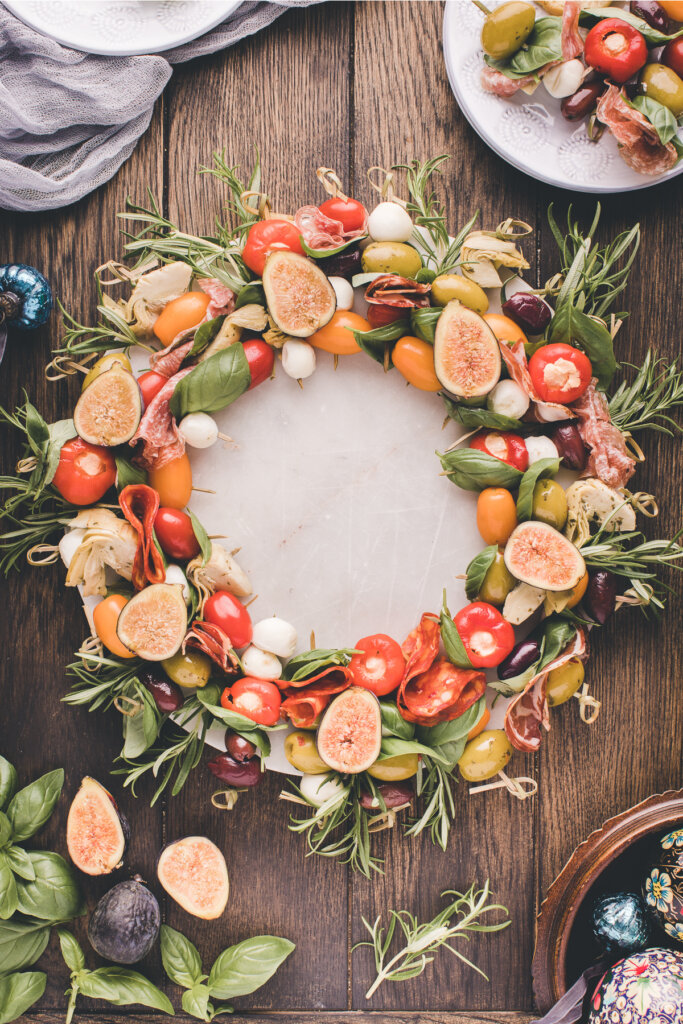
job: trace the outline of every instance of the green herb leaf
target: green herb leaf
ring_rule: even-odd
[[[560,654],[564,651],[567,646],[573,641],[577,631],[575,625],[563,618],[556,616],[550,616],[542,626],[544,640],[542,656],[536,671],[540,671]]]
[[[266,306],[265,294],[261,282],[250,282],[242,287],[238,293],[234,309],[238,309],[246,305],[251,304]]]
[[[183,1010],[188,1014],[204,1021],[210,1021],[212,1016],[209,1010],[210,1006],[209,1000],[210,996],[210,991],[206,985],[200,983],[183,992],[181,1002]]]
[[[170,401],[170,410],[177,420],[192,412],[202,411],[209,413],[219,411],[233,402],[248,389],[251,379],[249,367],[243,346],[238,343],[216,353],[197,365],[193,370],[178,382]]]
[[[417,732],[419,737],[427,746],[437,750],[442,753],[449,764],[454,765],[462,755],[470,731],[478,724],[486,709],[486,697],[482,697],[456,719],[438,724],[431,727],[419,726]]]
[[[355,652],[353,649],[315,649],[298,654],[291,658],[284,669],[282,678],[286,681],[297,682],[315,675],[327,668],[346,665]]]
[[[8,817],[2,812],[0,812],[0,849],[7,846],[11,843],[12,830]]]
[[[208,981],[211,996],[222,999],[228,999],[252,993],[266,983],[295,948],[295,944],[281,937],[263,935],[247,939],[227,949],[221,953],[212,966]]]
[[[25,972],[16,974],[10,974],[0,979],[0,1024],[6,1024],[17,1019],[37,1001],[44,993],[47,978],[46,974],[39,972]]]
[[[5,852],[0,852],[0,918],[7,920],[14,914],[18,906],[18,893],[16,880]]]
[[[85,971],[80,974],[78,981],[80,993],[90,998],[103,999],[115,1005],[125,1005],[138,1004],[151,1007],[172,1015],[174,1014],[173,1008],[167,997],[154,985],[138,972],[122,967],[105,967],[90,971]]]
[[[590,360],[594,374],[598,379],[598,385],[603,390],[608,387],[619,365],[614,355],[612,336],[604,325],[577,309],[571,299],[559,304],[549,328],[549,341],[553,343],[562,342],[583,349]]]
[[[194,514],[189,507],[186,510],[191,520],[194,533],[200,547],[203,560],[203,565],[207,563],[211,557],[212,551],[212,544],[205,529],[195,514]]]
[[[202,704],[211,712],[212,716],[218,719],[229,727],[241,733],[257,731],[261,726],[237,712],[228,708],[224,708],[213,700],[215,695],[212,691],[208,693],[204,692],[207,688],[205,687],[198,690],[196,695],[199,702]]]
[[[485,55],[484,59],[489,66],[512,78],[524,77],[538,70],[551,61],[562,59],[561,31],[561,18],[549,16],[537,19],[531,33],[521,48],[509,58],[498,60]]]
[[[151,695],[144,687],[137,687],[134,697],[141,703],[141,707],[133,714],[122,715],[123,721],[122,727],[124,743],[121,756],[127,759],[138,757],[151,747],[157,739],[161,724],[161,718]]]
[[[35,880],[35,871],[28,852],[20,846],[11,846],[5,852],[10,866],[14,874],[24,879],[31,881]]]
[[[483,584],[486,574],[495,560],[498,550],[497,545],[493,544],[486,547],[469,563],[466,572],[465,592],[469,601],[474,601],[479,593]]]
[[[653,98],[643,95],[638,95],[629,101],[630,105],[644,115],[657,131],[660,141],[664,146],[677,135],[678,123],[674,115],[668,107]]]
[[[2,973],[8,973],[33,964],[39,959],[48,943],[50,934],[50,924],[44,921],[16,920],[0,921],[0,965]]]
[[[436,749],[412,739],[408,740],[401,739],[397,737],[387,737],[382,739],[380,761],[386,759],[409,754],[420,754],[435,760],[445,762],[446,758]]]
[[[389,355],[393,347],[391,343],[408,334],[410,327],[408,319],[402,319],[366,332],[354,331],[354,338],[361,349],[375,361],[391,369],[393,365],[390,361]]]
[[[309,247],[302,236],[301,239],[301,245],[305,253],[313,259],[323,259],[327,257],[336,255],[343,252],[349,248],[358,244],[361,240],[368,236],[365,235],[356,237],[344,242],[340,245],[333,248],[323,249],[316,249]]]
[[[16,791],[17,785],[17,773],[15,768],[7,759],[0,755],[0,810],[4,810],[12,797]]]
[[[17,883],[18,909],[24,914],[41,919],[53,921],[69,920],[83,913],[83,905],[77,880],[73,871],[60,855],[45,851],[29,851],[28,856],[31,860],[36,877],[33,881],[21,880]]]
[[[651,26],[643,19],[627,10],[616,7],[607,7],[593,10],[581,10],[580,19],[582,24],[590,24],[606,18],[616,18],[626,22],[640,32],[651,46],[659,46],[673,39],[677,38],[683,34],[683,28],[672,34],[668,35]]]
[[[167,925],[162,923],[160,937],[161,955],[164,969],[171,981],[185,988],[191,988],[197,983],[203,980],[201,958],[196,948],[183,934]]]
[[[470,429],[474,429],[478,427],[497,430],[515,430],[520,428],[522,424],[519,419],[493,412],[484,407],[472,407],[459,404],[444,394],[442,397],[449,417],[454,421]]]
[[[411,740],[415,733],[415,726],[411,723],[406,721],[401,715],[395,703],[388,701],[380,701],[380,705],[382,725],[382,732],[383,736],[389,735],[398,737],[405,740]]]
[[[10,802],[6,812],[12,827],[14,840],[21,842],[36,833],[50,818],[62,790],[64,779],[63,769],[57,769],[44,775],[17,792]]]
[[[462,640],[455,624],[446,605],[444,593],[444,601],[440,617],[440,625],[441,637],[447,658],[456,666],[462,668],[473,668],[472,664],[468,656]]]
[[[71,972],[81,972],[85,967],[85,958],[80,945],[73,934],[66,929],[58,928],[57,930],[62,956],[67,966]]]
[[[148,481],[148,475],[146,471],[137,467],[129,460],[119,455],[115,455],[116,469],[116,487],[119,492],[127,486],[132,485],[146,484]]]
[[[517,510],[517,517],[520,522],[531,519],[533,515],[533,493],[536,484],[539,480],[555,476],[559,471],[559,458],[545,458],[535,462],[525,471],[520,484],[516,506]]]
[[[222,325],[225,319],[225,315],[221,315],[208,321],[201,323],[195,332],[193,340],[193,345],[188,356],[195,356],[201,353],[214,339],[219,332]]]
[[[453,483],[465,490],[480,491],[488,487],[503,487],[516,490],[522,478],[522,472],[489,454],[470,448],[463,448],[444,453],[437,453],[444,471]]]
[[[415,336],[430,344],[434,344],[435,336],[436,326],[443,310],[441,307],[436,307],[426,306],[412,309],[410,313],[410,327]]]

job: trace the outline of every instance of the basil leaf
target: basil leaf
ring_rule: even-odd
[[[208,981],[211,996],[223,999],[228,999],[252,993],[266,983],[295,948],[294,943],[279,937],[266,935],[249,938],[227,949],[217,957],[211,969]]]
[[[314,649],[294,656],[290,659],[283,672],[282,680],[295,682],[303,680],[317,674],[326,668],[347,665],[351,657],[356,653],[354,649]]]
[[[38,922],[13,920],[0,922],[0,970],[5,974],[33,964],[39,959],[48,943],[50,934],[50,924],[43,921]]]
[[[581,10],[580,19],[582,24],[595,22],[607,18],[617,18],[624,21],[639,31],[651,46],[657,46],[683,35],[683,28],[672,34],[668,35],[651,26],[643,19],[623,9],[615,7],[606,7],[594,10]]]
[[[167,925],[161,924],[160,941],[162,962],[165,972],[174,983],[186,988],[191,988],[198,982],[202,980],[202,966],[200,956],[196,948],[183,934]]]
[[[35,871],[28,853],[21,846],[12,846],[5,851],[10,866],[14,874],[29,881],[35,880]]]
[[[482,697],[456,719],[429,727],[418,726],[417,733],[419,737],[427,746],[438,749],[466,738],[469,732],[478,724],[486,709],[486,697]]]
[[[544,646],[543,653],[537,671],[541,670],[565,650],[574,638],[577,632],[576,626],[567,620],[558,616],[550,616],[543,625]]]
[[[213,694],[206,695],[201,688],[197,693],[197,698],[210,712],[212,716],[236,731],[243,733],[252,732],[265,727],[262,727],[250,719],[231,709],[223,708],[219,703],[210,703],[210,698]]]
[[[367,235],[362,235],[346,241],[339,245],[333,248],[321,249],[316,249],[309,247],[302,236],[300,240],[301,245],[305,253],[310,257],[314,259],[322,259],[342,253],[350,247],[357,245]]]
[[[493,412],[484,407],[471,407],[459,404],[444,394],[443,399],[449,417],[455,422],[459,423],[468,428],[473,429],[479,427],[498,430],[513,430],[521,428],[521,421],[516,418]]]
[[[213,1018],[209,1011],[209,1005],[210,991],[206,985],[202,984],[197,984],[190,989],[183,992],[181,1002],[183,1010],[188,1014],[202,1020],[209,1021]]]
[[[396,705],[388,701],[380,701],[380,706],[383,736],[394,736],[404,740],[408,740],[412,739],[415,733],[415,726],[411,723],[406,721],[401,715]]]
[[[487,572],[495,560],[498,549],[496,544],[486,546],[469,564],[466,571],[466,577],[465,589],[466,597],[471,601],[475,600],[481,589]]]
[[[573,307],[571,297],[559,304],[551,322],[548,340],[553,343],[561,342],[582,348],[590,359],[594,375],[598,378],[598,385],[603,390],[608,387],[619,365],[614,355],[613,340],[606,326]]]
[[[443,469],[453,483],[465,490],[480,491],[490,486],[514,489],[518,487],[522,477],[521,471],[494,457],[471,448],[463,448],[444,453],[437,453]]]
[[[225,319],[225,315],[221,315],[208,321],[201,323],[195,332],[193,340],[193,345],[188,356],[195,356],[202,352],[213,340],[219,332],[222,325]]]
[[[393,346],[389,344],[408,334],[410,329],[409,321],[405,318],[367,332],[353,331],[354,338],[361,349],[374,360],[381,365],[391,369],[393,365],[388,358],[388,354]]]
[[[7,759],[0,755],[0,809],[4,810],[17,789],[17,773],[15,768]]]
[[[44,993],[47,977],[43,972],[24,972],[0,978],[0,1024],[6,1024],[17,1019],[37,1001]]]
[[[243,346],[238,342],[216,353],[197,365],[194,369],[178,382],[170,401],[170,410],[177,420],[192,412],[202,411],[209,413],[219,411],[233,402],[248,389],[251,379],[249,367]]]
[[[45,851],[29,851],[28,856],[31,860],[36,877],[33,881],[21,880],[17,883],[18,909],[23,913],[33,917],[53,921],[69,920],[83,913],[83,905],[77,880],[73,871],[60,855]]]
[[[189,507],[186,510],[191,520],[194,533],[200,547],[204,565],[208,562],[211,557],[212,551],[212,544],[205,529],[195,514],[194,514]]]
[[[254,304],[266,307],[266,302],[264,290],[260,281],[248,283],[241,288],[237,296],[235,307],[236,310],[246,305]]]
[[[158,736],[161,722],[156,706],[149,692],[140,687],[136,692],[136,698],[142,702],[141,708],[133,715],[129,714],[123,715],[123,732],[124,744],[121,756],[127,759],[133,759],[138,757],[152,746]]]
[[[45,455],[43,473],[42,486],[46,486],[51,483],[56,473],[63,445],[76,436],[76,431],[72,419],[64,419],[49,425],[49,439]]]
[[[25,420],[27,437],[29,445],[36,456],[41,457],[45,452],[45,446],[49,443],[50,435],[49,426],[35,407],[28,400],[25,404],[26,419]]]
[[[13,797],[7,809],[7,815],[10,821],[15,841],[23,841],[37,832],[50,818],[61,793],[64,781],[64,771],[59,768],[44,775],[17,792]]]
[[[457,763],[461,758],[467,743],[467,736],[441,745],[438,749],[443,756],[449,769],[452,771]]]
[[[412,309],[410,315],[410,325],[411,329],[416,336],[422,340],[430,344],[434,344],[436,327],[438,321],[443,311],[442,307],[434,307],[426,306]]]
[[[447,658],[457,667],[464,668],[469,668],[473,667],[456,626],[444,601],[440,617],[440,625],[441,637]]]
[[[8,817],[2,812],[0,812],[0,848],[8,846],[11,842],[12,829]]]
[[[661,144],[665,145],[677,135],[678,124],[674,115],[666,106],[653,98],[643,95],[639,95],[628,101],[630,105],[644,115],[657,131]]]
[[[138,972],[122,967],[105,967],[90,971],[83,971],[79,977],[79,990],[82,995],[92,998],[103,999],[115,1005],[123,1005],[138,1004],[151,1007],[173,1015],[173,1008],[167,997],[154,985]]]
[[[405,740],[395,737],[387,737],[382,740],[380,761],[399,756],[411,754],[420,754],[435,760],[442,761],[447,759],[439,753],[438,749],[423,744],[414,740]]]
[[[85,960],[83,952],[80,945],[73,934],[66,929],[58,928],[57,932],[59,940],[61,952],[66,965],[72,972],[81,972],[85,967]]]
[[[521,48],[509,58],[498,60],[485,55],[484,59],[488,65],[502,72],[509,78],[524,77],[538,70],[551,61],[562,59],[561,32],[561,18],[549,16],[537,19],[531,33]]]
[[[559,458],[545,458],[535,462],[525,471],[520,484],[516,506],[518,521],[530,520],[533,515],[533,494],[536,483],[541,479],[551,477],[559,472]]]
[[[147,472],[135,466],[127,459],[121,456],[115,456],[116,468],[116,489],[120,491],[127,486],[132,485],[146,484],[148,480]]]
[[[18,906],[18,896],[17,883],[14,874],[11,869],[9,861],[5,853],[0,851],[0,918],[7,920],[14,914]]]

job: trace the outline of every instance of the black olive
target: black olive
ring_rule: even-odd
[[[350,279],[356,274],[361,272],[361,254],[358,247],[351,247],[338,254],[316,260],[317,264],[320,268],[328,277],[332,276],[336,276]]]
[[[552,310],[540,297],[526,292],[520,291],[511,296],[502,306],[503,313],[511,319],[520,327],[528,333],[533,334],[541,334],[552,318]]]
[[[669,34],[669,20],[665,11],[659,3],[654,0],[633,0],[630,4],[630,12],[646,21],[649,26],[666,34]]]
[[[140,677],[142,683],[151,694],[159,711],[167,715],[180,709],[184,702],[184,696],[179,686],[171,681],[159,672],[150,667],[142,673]]]
[[[613,613],[616,605],[617,587],[616,577],[610,572],[605,570],[600,570],[591,574],[583,601],[584,606],[590,615],[598,624],[603,625]]]
[[[414,794],[413,785],[407,782],[388,782],[377,785],[377,790],[381,794],[387,809],[398,807],[410,802]],[[382,809],[380,802],[367,790],[361,793],[361,806],[366,810],[381,813]]]
[[[552,439],[558,450],[563,466],[572,470],[579,472],[585,468],[587,457],[587,450],[577,426],[573,423],[565,423],[553,428]]]
[[[561,103],[561,113],[565,119],[571,121],[580,120],[588,116],[595,108],[599,97],[604,90],[604,83],[600,78],[593,81],[583,83],[575,93],[563,99]]]
[[[242,762],[248,761],[255,756],[256,752],[255,745],[237,733],[233,732],[227,732],[225,740],[227,751],[235,761]]]
[[[264,774],[261,770],[260,759],[256,757],[246,761],[238,761],[226,753],[217,756],[208,762],[209,769],[216,778],[230,786],[241,787],[250,787],[258,785],[261,781]]]
[[[500,680],[511,679],[525,671],[540,658],[540,647],[537,641],[528,638],[519,642],[505,659],[498,665],[497,674]]]

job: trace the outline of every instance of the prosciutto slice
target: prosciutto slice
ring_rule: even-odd
[[[194,343],[193,338],[191,338],[187,341],[182,341],[179,345],[173,342],[171,346],[159,352],[154,353],[150,359],[150,365],[153,370],[163,376],[170,378],[178,372],[182,364],[191,351]],[[186,330],[183,334],[187,334]]]
[[[139,441],[143,442],[142,450],[135,455],[135,462],[142,468],[148,470],[159,468],[184,454],[185,443],[178,430],[176,422],[170,410],[170,400],[179,381],[194,368],[188,367],[171,376],[146,408],[136,432],[129,444],[134,445]]]
[[[534,410],[535,418],[541,422],[554,422],[574,418],[574,413],[570,408],[559,403],[543,402],[535,388],[528,368],[528,364],[523,341],[518,341],[511,345],[504,342],[499,342],[501,354],[511,378],[528,396],[534,404]]]
[[[603,392],[597,390],[594,378],[586,391],[571,407],[579,419],[579,431],[584,442],[590,449],[589,459],[582,476],[587,477],[596,477],[609,486],[616,489],[624,486],[635,471],[636,464],[634,459],[628,454],[623,433],[611,422],[607,400]]]
[[[482,69],[480,79],[481,85],[484,91],[495,95],[502,98],[507,98],[512,96],[523,87],[536,83],[536,75],[531,75],[520,78],[511,78],[499,71],[486,66]]]
[[[579,17],[582,5],[578,0],[565,0],[563,10],[561,34],[561,45],[563,60],[571,60],[583,53],[584,47],[583,39],[579,32]]]
[[[608,127],[618,143],[620,155],[628,165],[638,172],[653,175],[665,172],[676,164],[678,157],[677,151],[671,142],[663,146],[655,128],[641,112],[630,106],[617,86],[611,84],[598,101],[596,111],[598,119]]]
[[[346,230],[341,222],[329,217],[317,207],[312,205],[299,208],[294,217],[294,221],[309,248],[316,250],[334,249],[354,239],[362,237],[367,233],[367,218],[364,226],[360,229]]]
[[[198,285],[202,291],[209,295],[211,301],[208,306],[206,311],[205,320],[209,320],[222,315],[226,315],[232,312],[235,306],[235,294],[232,290],[217,279],[213,278],[207,278],[197,280]]]

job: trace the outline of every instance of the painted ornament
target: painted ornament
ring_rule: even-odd
[[[601,979],[591,1000],[588,1024],[680,1024],[683,1020],[683,954],[677,951],[660,948],[650,948],[632,955],[614,965]]]
[[[592,920],[593,933],[603,949],[609,952],[627,954],[643,949],[648,943],[650,927],[643,899],[637,894],[632,892],[621,892],[603,896],[597,900],[593,909]]]
[[[670,938],[683,944],[683,827],[663,835],[658,842],[656,855],[643,882],[643,896],[649,911]]]

